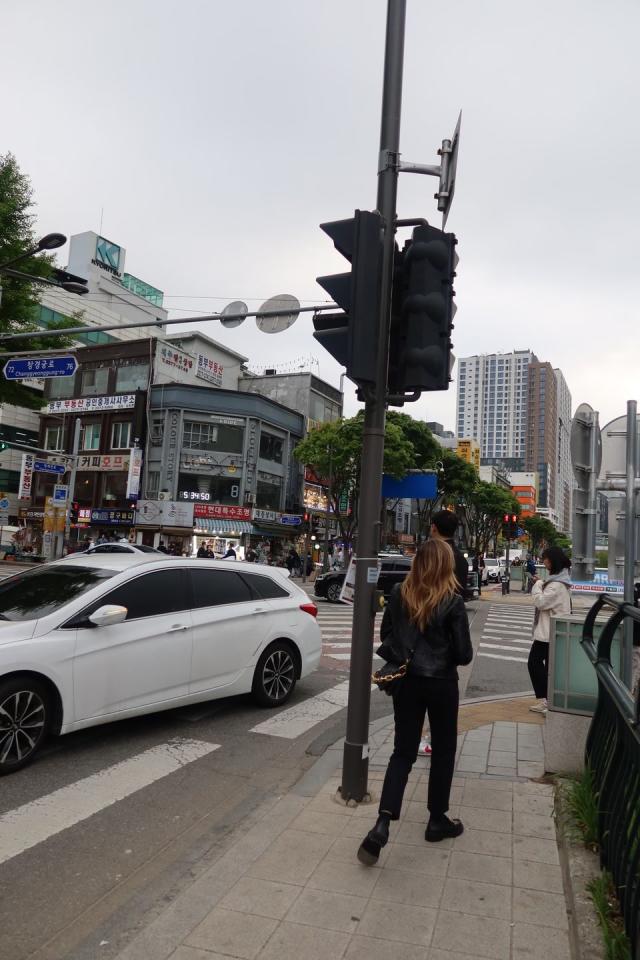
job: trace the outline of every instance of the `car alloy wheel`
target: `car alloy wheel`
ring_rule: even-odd
[[[28,763],[38,748],[43,738],[47,724],[47,711],[45,699],[40,691],[25,684],[9,692],[0,688],[0,773],[8,773]]]
[[[330,602],[337,603],[340,601],[341,585],[336,582],[329,584],[327,591],[327,598]]]
[[[253,689],[254,695],[261,705],[271,707],[279,706],[288,700],[296,684],[296,670],[293,654],[289,645],[284,642],[280,642],[265,651],[258,664],[256,671]]]

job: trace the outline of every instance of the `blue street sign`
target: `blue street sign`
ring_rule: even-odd
[[[34,462],[33,469],[36,472],[41,472],[59,474],[61,475],[65,473],[67,468],[64,465],[36,459]]]
[[[280,519],[280,523],[287,525],[292,525],[296,526],[301,524],[302,520],[301,516],[289,515],[283,515]]]
[[[383,475],[382,497],[386,499],[435,499],[437,495],[437,478],[434,472],[425,471],[418,473],[413,473],[406,476],[401,480],[397,480],[387,475]]]
[[[33,357],[8,360],[4,367],[4,377],[8,380],[14,380],[38,378],[68,377],[74,375],[77,369],[77,359],[73,356],[61,356],[59,357]]]
[[[10,505],[8,498],[4,497],[0,499],[0,510],[8,510]]]

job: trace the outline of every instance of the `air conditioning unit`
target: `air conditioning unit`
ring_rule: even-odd
[[[171,495],[168,491],[163,491],[158,493],[157,499],[160,501],[170,501],[171,499]]]

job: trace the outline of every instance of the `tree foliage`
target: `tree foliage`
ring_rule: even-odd
[[[466,498],[462,508],[463,520],[467,533],[468,544],[473,551],[486,553],[491,542],[497,539],[505,514],[519,514],[520,506],[516,498],[511,491],[495,484],[483,482],[478,480],[470,495]]]
[[[10,261],[36,246],[37,240],[34,228],[33,195],[29,178],[20,171],[14,156],[9,153],[0,157],[0,264]],[[20,342],[20,350],[36,350],[51,348],[51,340],[38,338],[36,321],[38,306],[38,295],[42,284],[0,274],[2,293],[0,304],[0,333],[12,333],[36,331],[35,338]],[[0,403],[12,404],[37,409],[42,406],[42,394],[14,381],[7,381],[0,376]],[[47,278],[51,276],[54,261],[51,255],[38,254],[16,264],[16,269],[31,276]],[[56,326],[61,329],[73,325],[73,320],[67,319]],[[65,346],[70,342],[57,339],[55,346]]]
[[[553,523],[547,518],[538,514],[536,514],[527,518],[524,523],[524,527],[528,535],[532,553],[539,554],[541,550],[548,546],[555,545],[560,536]]]

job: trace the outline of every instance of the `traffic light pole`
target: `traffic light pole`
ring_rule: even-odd
[[[378,180],[377,208],[383,219],[383,255],[381,277],[380,315],[372,319],[372,335],[377,342],[376,383],[365,395],[365,409],[358,522],[358,539],[346,738],[344,747],[341,792],[344,800],[362,801],[368,794],[368,741],[377,569],[380,534],[380,506],[383,467],[391,301],[396,223],[396,208],[406,7],[406,0],[388,0]]]
[[[79,449],[81,433],[81,418],[76,418],[74,427],[73,456],[70,479],[68,487],[65,520],[65,526],[63,542],[63,551],[65,543],[67,546],[70,542],[71,524],[71,512],[74,499],[76,478],[77,473]]]

